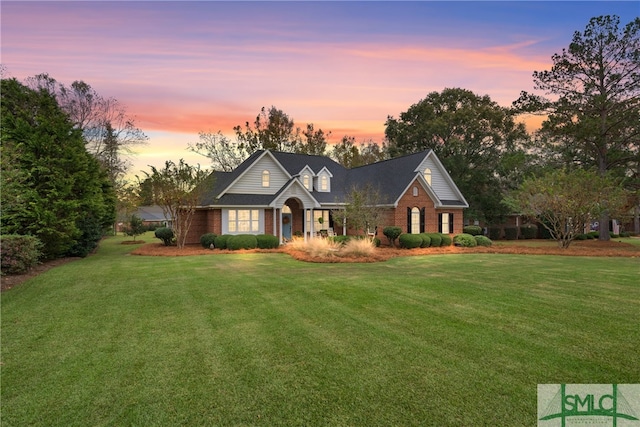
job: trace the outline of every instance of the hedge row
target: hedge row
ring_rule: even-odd
[[[398,237],[400,247],[408,249],[421,247],[422,248],[433,247],[450,246],[452,242],[451,236],[439,233],[422,233],[418,234],[404,233]]]
[[[262,249],[273,249],[279,247],[279,240],[277,236],[265,234],[255,235],[250,234],[228,235],[221,235],[217,236],[212,233],[208,233],[200,237],[200,241],[203,247],[210,248],[235,250],[244,249],[253,249],[257,248]]]

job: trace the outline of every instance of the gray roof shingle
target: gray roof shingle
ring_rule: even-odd
[[[417,176],[416,170],[420,164],[431,151],[428,150],[351,169],[347,169],[328,157],[302,154],[279,152],[270,152],[273,156],[291,176],[296,176],[307,166],[317,173],[326,168],[333,176],[331,180],[331,192],[321,192],[315,191],[311,194],[319,202],[323,204],[342,203],[347,193],[355,186],[360,186],[371,182],[380,193],[382,204],[393,204],[400,198],[407,187]],[[253,154],[232,172],[214,172],[215,182],[212,188],[206,192],[203,205],[249,205],[266,206],[278,195],[246,194],[224,194],[218,201],[214,198],[250,167],[265,151],[259,150]],[[465,202],[461,200],[440,200],[445,206],[466,206]]]

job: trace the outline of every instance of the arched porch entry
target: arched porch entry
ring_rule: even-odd
[[[294,237],[313,238],[324,232],[326,236],[329,232],[333,235],[333,220],[330,209],[320,209],[316,206],[305,206],[301,200],[295,197],[291,197],[286,200],[280,211],[281,212],[280,219],[281,241],[285,242],[290,240]]]
[[[281,240],[285,242],[290,240],[296,236],[302,237],[306,235],[305,228],[306,209],[302,201],[297,198],[293,197],[287,199],[281,209],[281,216],[280,220],[281,230]]]

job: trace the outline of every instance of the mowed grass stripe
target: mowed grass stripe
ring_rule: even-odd
[[[526,425],[534,424],[537,383],[638,383],[640,372],[638,260],[478,254],[400,258],[377,264],[311,264],[298,262],[283,254],[239,254],[169,258],[131,257],[117,239],[105,240],[98,255],[54,269],[2,295],[2,425]]]

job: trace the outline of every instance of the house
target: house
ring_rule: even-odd
[[[345,207],[345,195],[355,186],[370,184],[377,188],[381,198],[380,206],[384,208],[385,219],[373,232],[381,239],[383,227],[400,226],[404,232],[415,233],[426,232],[461,233],[463,225],[463,209],[468,207],[467,202],[433,151],[429,150],[348,170],[328,157],[261,150],[254,153],[232,172],[214,172],[215,184],[204,194],[202,205],[196,210],[187,239],[187,243],[197,243],[201,235],[206,233],[225,234],[274,234],[283,242],[297,235],[312,239],[322,229],[337,235],[356,233],[346,224],[337,224],[331,212]]]
[[[149,227],[172,227],[172,218],[166,217],[161,206],[155,205],[150,206],[140,206],[133,214],[142,220],[143,225]],[[126,220],[117,223],[116,231],[121,232],[128,227],[131,215],[127,214]]]
[[[172,227],[172,218],[166,216],[161,206],[155,205],[150,206],[142,206],[137,209],[136,215],[142,220],[144,225],[148,226],[165,227]]]

